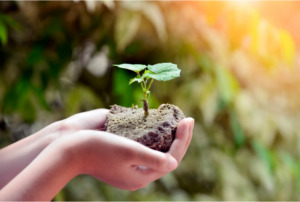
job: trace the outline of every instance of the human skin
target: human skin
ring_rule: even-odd
[[[0,200],[50,200],[73,178],[81,174],[88,174],[104,182],[121,189],[132,190],[136,190],[163,176],[167,173],[175,169],[181,161],[191,141],[194,121],[192,118],[183,119],[178,125],[174,141],[169,151],[165,153],[153,150],[129,139],[102,131],[108,110],[104,109],[99,109],[77,114],[61,121],[56,122],[50,125],[36,133],[9,146],[0,150]]]

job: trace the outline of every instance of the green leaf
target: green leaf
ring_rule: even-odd
[[[180,70],[176,72],[163,72],[158,74],[154,74],[150,72],[149,72],[143,75],[145,75],[145,77],[149,77],[155,79],[155,80],[164,81],[172,80],[173,79],[179,77],[180,71]]]
[[[50,107],[46,100],[46,98],[43,91],[40,87],[37,87],[31,84],[29,84],[29,86],[30,90],[34,93],[36,98],[39,102],[40,106],[44,107],[42,108],[49,111],[50,109]]]
[[[148,69],[151,71],[145,73],[144,75],[147,77],[148,77],[161,81],[167,81],[175,78],[180,76],[180,74],[181,70],[177,68],[177,66],[176,64],[168,63],[160,63],[158,64],[152,65],[148,65]]]
[[[136,64],[115,64],[114,66],[125,69],[133,71],[138,73],[139,72],[143,70],[147,67],[146,65]]]
[[[5,24],[10,27],[16,30],[20,29],[21,27],[21,25],[16,21],[12,18],[6,15],[0,15],[0,17]]]
[[[148,69],[152,72],[154,73],[158,73],[170,71],[174,71],[178,70],[180,71],[177,67],[177,65],[172,63],[157,63],[159,64],[152,65],[148,65]]]
[[[235,143],[236,143],[237,147],[242,147],[240,146],[244,145],[245,141],[245,136],[242,128],[238,120],[238,118],[236,114],[232,111],[230,109],[230,124],[233,131]]]
[[[3,45],[6,44],[7,40],[7,31],[5,26],[3,22],[0,20],[0,40]]]
[[[220,90],[220,95],[223,103],[226,107],[230,102],[232,102],[239,90],[239,84],[237,80],[234,76],[232,72],[228,69],[222,66],[218,65],[216,65],[214,69],[217,82],[219,90]]]
[[[274,158],[272,154],[261,142],[257,140],[253,140],[252,143],[251,141],[252,147],[257,154],[268,167],[269,171],[272,172],[273,172],[275,163],[274,160]]]
[[[136,82],[141,83],[144,79],[144,77],[134,77],[136,78],[132,78],[129,82],[129,85],[133,83],[134,82]]]
[[[43,46],[39,45],[35,45],[32,49],[28,55],[26,63],[29,66],[33,66],[38,64],[43,58],[44,49],[46,49]]]
[[[7,43],[8,35],[8,27],[10,27],[14,29],[19,29],[20,27],[20,26],[15,20],[8,16],[1,14],[0,15],[0,41],[3,45]]]

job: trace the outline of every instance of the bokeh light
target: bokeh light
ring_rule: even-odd
[[[140,104],[141,93],[138,85],[127,86],[128,82],[134,75],[125,71],[113,68],[112,64],[120,63],[151,64],[166,62],[176,63],[182,70],[181,77],[173,81],[153,84],[150,100],[150,107],[157,107],[162,103],[171,103],[179,106],[186,115],[195,118],[194,136],[190,148],[178,169],[143,189],[133,192],[119,190],[87,176],[80,176],[72,180],[57,196],[55,200],[282,200],[300,200],[300,134],[299,130],[300,114],[300,63],[299,54],[300,38],[299,11],[300,3],[296,1],[151,1],[108,1],[14,1],[0,2],[0,143],[2,147],[31,134],[46,125],[79,112],[99,108],[108,108],[115,103],[129,107],[133,104]]]

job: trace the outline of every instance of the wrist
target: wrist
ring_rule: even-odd
[[[58,139],[59,135],[59,124],[60,123],[56,122],[49,125],[36,133],[32,135],[34,137],[35,141],[35,142],[39,142],[41,150],[41,151],[44,149],[56,140]]]
[[[85,139],[87,139],[81,135],[73,125],[69,123],[67,119],[65,119],[53,123],[49,125],[45,128],[40,131],[38,135],[40,135],[42,140],[44,143],[45,147],[49,146],[59,152],[63,162],[64,166],[68,166],[68,170],[73,173],[74,176],[85,173],[86,167],[85,163],[88,155],[86,155]]]
[[[78,175],[82,174],[82,167],[80,158],[78,152],[77,146],[72,140],[70,136],[64,136],[66,137],[62,137],[55,142],[54,141],[53,145],[55,144],[57,145],[53,148],[58,150],[61,157],[61,162],[63,166],[68,172],[70,175],[70,176],[74,177]]]
[[[74,131],[67,122],[68,121],[62,120],[58,121],[57,121],[51,124],[39,131],[37,135],[38,135],[44,138],[48,144],[48,145],[55,141],[66,134],[70,132],[74,132]]]
[[[58,135],[57,139],[52,144],[53,148],[57,149],[62,157],[62,161],[64,165],[64,167],[68,167],[67,169],[74,177],[81,174],[84,174],[85,166],[85,162],[86,156],[82,147],[84,143],[80,141],[77,136],[78,136],[76,132],[73,135],[67,136]]]

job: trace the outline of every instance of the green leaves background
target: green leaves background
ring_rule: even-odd
[[[81,176],[73,180],[57,195],[56,200],[197,200],[300,200],[300,164],[299,133],[300,87],[298,67],[297,45],[288,31],[267,20],[254,6],[236,7],[226,1],[165,1],[149,2],[109,1],[52,1],[34,2],[0,1],[0,143],[2,147],[30,134],[51,123],[78,112],[99,108],[107,108],[114,103],[129,107],[140,102],[142,95],[139,85],[128,85],[128,81],[136,76],[135,71],[143,71],[147,66],[146,75],[157,80],[151,88],[150,108],[156,108],[162,103],[171,103],[179,106],[187,116],[195,117],[195,127],[193,139],[188,151],[178,169],[143,189],[133,192],[116,189],[87,176]],[[155,64],[169,61],[179,66],[182,72],[169,63],[154,65],[138,65],[116,68],[111,64]],[[268,2],[259,2],[272,9],[281,2]],[[297,8],[297,2],[288,1],[283,5]],[[289,22],[297,18],[288,10]],[[130,82],[141,82],[140,76]]]

